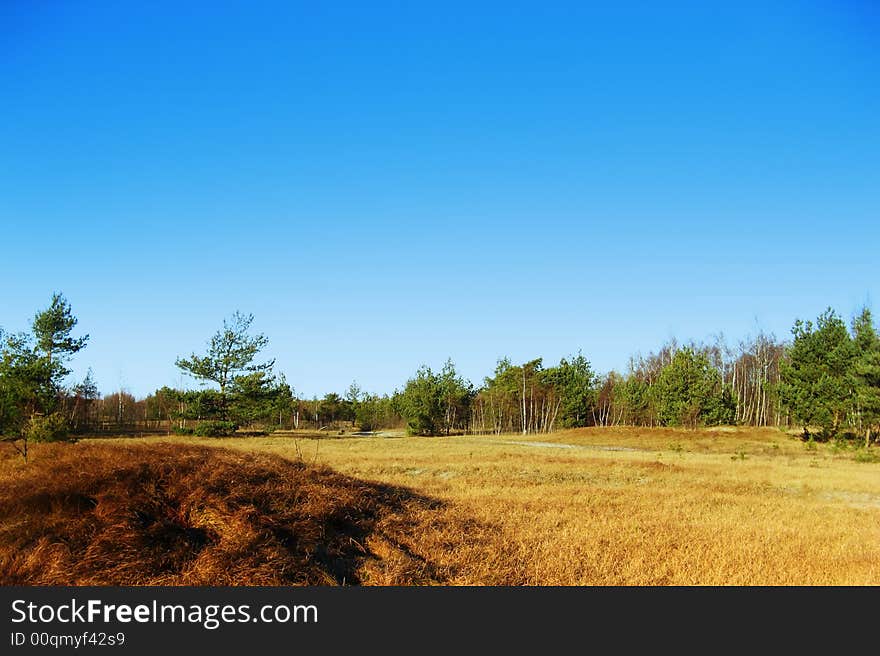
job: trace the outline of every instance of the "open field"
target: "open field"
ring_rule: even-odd
[[[95,486],[113,484],[115,468],[137,473],[145,468],[125,462],[150,460],[152,449],[162,455],[144,480],[176,480],[170,500],[174,530],[200,530],[202,545],[165,568],[152,564],[151,577],[128,576],[125,581],[243,584],[260,582],[398,584],[668,585],[673,584],[880,584],[880,464],[860,452],[819,445],[814,449],[776,429],[673,430],[614,428],[563,431],[547,435],[462,436],[443,438],[356,438],[316,439],[288,436],[213,439],[169,437],[83,441],[77,444],[36,447],[27,467],[6,452],[0,466],[2,528],[0,532],[0,562],[7,583],[12,570],[23,583],[57,560],[56,584],[77,567],[73,539],[39,540],[51,527],[34,515],[55,512],[72,493],[98,500],[94,515],[105,505],[118,513],[100,531],[124,523],[131,531],[136,502],[112,506]],[[111,573],[113,558],[134,559],[150,545],[98,549],[85,537],[95,524],[77,530],[84,549],[99,553]],[[41,569],[13,552],[30,553],[39,541]],[[86,568],[76,583],[102,582],[100,571]],[[270,527],[306,537],[279,539]],[[55,496],[40,497],[48,475]],[[93,462],[88,477],[76,462]],[[272,564],[282,562],[289,568],[282,576]],[[247,546],[233,549],[240,531]],[[204,447],[219,447],[215,461]],[[81,514],[67,508],[67,523]],[[73,490],[78,485],[93,485],[91,492]],[[249,558],[236,575],[237,558]],[[331,540],[330,558],[321,540]],[[31,499],[23,509],[18,498]]]

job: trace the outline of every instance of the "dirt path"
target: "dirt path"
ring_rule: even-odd
[[[480,442],[485,443],[487,442],[497,444],[524,446],[547,448],[572,449],[585,450],[612,451],[637,452],[649,450],[630,447],[603,445],[577,445],[565,443],[558,443],[534,441],[501,440],[493,439],[481,439]]]

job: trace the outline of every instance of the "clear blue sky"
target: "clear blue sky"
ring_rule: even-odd
[[[437,368],[451,355],[465,376],[478,383],[501,356],[553,362],[580,349],[600,371],[625,367],[629,354],[653,350],[669,337],[704,339],[721,330],[734,342],[759,326],[785,338],[795,317],[814,317],[829,304],[847,317],[877,294],[880,203],[880,13],[867,2],[608,3],[566,2],[321,3],[263,2],[8,2],[0,4],[0,218],[2,226],[0,327],[20,331],[56,290],[65,293],[91,342],[75,359],[76,376],[90,365],[104,394],[123,386],[138,395],[181,382],[173,360],[196,351],[234,310],[255,313],[254,328],[270,337],[270,352],[299,394],[342,392],[353,379],[368,391],[390,392],[423,363]]]

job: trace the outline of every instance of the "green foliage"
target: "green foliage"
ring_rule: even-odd
[[[358,411],[361,401],[366,398],[366,395],[357,383],[356,381],[353,381],[345,393],[345,400],[350,410],[349,412],[352,421],[356,423],[358,419]]]
[[[235,377],[225,395],[216,389],[210,389],[183,391],[161,388],[148,398],[154,417],[158,419],[179,420],[183,419],[205,422],[222,422],[237,426],[261,425],[265,428],[275,425],[287,413],[292,412],[295,402],[292,390],[283,377],[277,378],[261,371]],[[189,434],[184,431],[179,434]]]
[[[253,315],[244,315],[237,311],[228,319],[224,319],[222,328],[210,340],[207,353],[203,356],[193,354],[188,358],[178,358],[175,363],[183,371],[199,380],[215,382],[219,387],[221,395],[225,396],[228,387],[242,374],[270,371],[274,364],[274,360],[260,364],[254,364],[255,357],[268,343],[268,338],[261,334],[252,337],[248,332],[253,321]]]
[[[207,418],[216,419],[225,419],[228,414],[228,409],[225,396],[218,391],[213,389],[206,389],[202,390],[192,390],[182,393],[181,398],[185,401],[184,409],[182,413],[183,418],[190,419],[203,419]]]
[[[45,416],[41,415],[35,415],[29,419],[24,429],[25,437],[29,440],[35,442],[47,442],[62,441],[68,439],[68,426],[65,417],[59,413],[53,413]]]
[[[8,336],[0,357],[0,431],[2,435],[24,437],[27,424],[34,414],[54,409],[55,388],[52,383],[54,376],[54,368],[48,361],[31,348],[25,335]]]
[[[616,399],[621,409],[621,416],[623,423],[633,425],[645,425],[651,423],[654,416],[653,403],[650,384],[645,380],[633,374],[629,376],[619,384],[615,391]]]
[[[61,412],[61,400],[64,393],[63,380],[71,372],[63,365],[87,344],[88,336],[73,338],[71,333],[77,322],[66,299],[59,293],[55,293],[48,309],[36,313],[31,326],[31,332],[12,335],[2,335],[2,349],[0,353],[0,434],[23,441],[22,455],[26,457],[28,441],[53,441],[66,438],[68,429],[67,420]],[[94,391],[87,378],[88,389],[83,388],[79,391],[92,396]]]
[[[321,424],[328,425],[343,421],[351,421],[353,418],[354,410],[349,402],[336,393],[328,393],[321,400],[318,406],[318,416]]]
[[[787,350],[787,359],[780,364],[781,381],[779,391],[783,404],[789,408],[795,419],[801,422],[807,435],[810,426],[820,426],[820,439],[827,439],[836,435],[850,408],[855,384],[853,375],[857,351],[842,319],[830,308],[818,317],[815,327],[812,322],[797,320],[792,330],[794,341]]]
[[[864,433],[866,445],[870,443],[872,434],[880,433],[880,338],[873,324],[871,312],[866,307],[853,323],[853,340],[856,351],[853,372],[853,380],[855,388],[855,411],[854,424]]]
[[[188,358],[179,358],[175,365],[202,382],[214,382],[219,388],[183,393],[184,409],[179,413],[188,418],[203,419],[235,425],[250,425],[254,423],[269,423],[292,408],[293,398],[292,391],[283,378],[277,379],[272,372],[274,360],[258,364],[254,362],[258,354],[269,342],[263,334],[253,336],[248,333],[254,317],[235,312],[230,319],[224,320],[222,328],[210,340],[207,352],[204,356],[193,354]]]
[[[171,430],[173,434],[178,435],[193,435],[195,431],[192,427],[173,426]]]
[[[164,386],[148,396],[143,400],[146,407],[146,415],[150,420],[159,421],[170,421],[184,418],[183,407],[183,393],[177,390]]]
[[[457,373],[451,360],[448,360],[441,371],[437,374],[424,365],[418,369],[415,376],[408,381],[398,400],[399,410],[407,422],[407,429],[410,435],[435,435],[442,432],[448,435],[450,431],[467,421],[467,414],[473,395],[472,386]]]
[[[374,431],[385,427],[389,427],[397,424],[399,416],[395,408],[394,400],[387,395],[361,394],[355,407],[355,421],[359,431]]]
[[[230,394],[231,400],[229,406],[228,416],[234,421],[241,425],[251,425],[255,423],[260,423],[266,425],[275,423],[279,415],[289,411],[292,406],[293,398],[292,390],[283,377],[277,379],[263,371],[259,371],[246,375],[239,376],[234,379]]]
[[[407,422],[407,432],[411,435],[436,435],[443,413],[441,403],[441,390],[439,378],[429,367],[424,365],[417,370],[415,377],[407,381],[400,399],[400,408],[403,416]]]
[[[43,352],[50,361],[55,357],[63,360],[80,351],[86,345],[89,335],[73,339],[70,334],[78,322],[77,318],[72,315],[70,304],[61,293],[54,293],[49,308],[35,314],[32,325],[32,329],[36,347],[39,351]],[[62,376],[67,375],[70,371],[64,370]]]
[[[863,448],[856,451],[854,458],[855,461],[861,463],[875,463],[880,462],[880,454],[870,448]]]
[[[438,381],[440,389],[441,426],[447,435],[454,428],[466,426],[474,393],[471,383],[458,374],[451,359],[448,359],[441,370]]]
[[[490,428],[496,433],[511,430],[526,432],[550,432],[558,421],[569,426],[588,425],[594,421],[595,416],[593,412],[597,392],[596,387],[597,378],[588,361],[579,354],[570,360],[563,358],[557,367],[544,368],[541,357],[514,366],[508,358],[499,359],[493,377],[485,377],[482,389],[475,396],[480,425],[484,427],[488,418]]]
[[[200,437],[219,437],[230,436],[236,431],[237,427],[233,422],[227,421],[212,420],[199,422],[194,429],[193,434]]]
[[[581,353],[569,360],[562,358],[558,366],[545,371],[542,377],[542,381],[554,387],[558,393],[561,400],[559,415],[562,425],[566,427],[576,427],[589,425],[592,421],[592,412],[595,405],[597,392],[596,387],[598,379],[589,362]]]
[[[651,394],[656,405],[658,418],[662,425],[695,427],[701,424],[709,424],[713,425],[734,423],[735,405],[731,391],[723,386],[720,374],[711,364],[707,357],[691,348],[684,348],[675,353],[670,363],[663,368],[656,383],[651,389]]]
[[[701,414],[701,419],[702,423],[712,426],[725,425],[735,424],[736,403],[736,399],[732,389],[729,385],[720,384],[720,376],[715,386],[705,402]]]

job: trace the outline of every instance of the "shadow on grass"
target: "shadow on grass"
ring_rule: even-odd
[[[372,572],[373,581],[401,584],[444,583],[454,571],[412,551],[413,538],[432,527],[439,514],[451,522],[441,503],[404,488],[365,482],[332,471],[268,455],[243,453],[216,447],[167,444],[142,445],[78,444],[39,446],[28,465],[5,462],[0,477],[0,585],[331,585],[364,583],[363,571]],[[382,544],[383,556],[376,555],[370,544]]]

